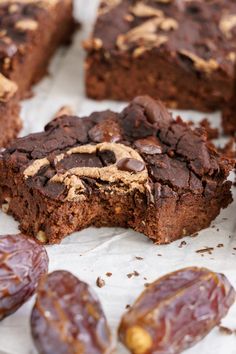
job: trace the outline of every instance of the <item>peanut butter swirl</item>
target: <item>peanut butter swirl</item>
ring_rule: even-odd
[[[122,144],[105,142],[95,145],[89,144],[73,148],[65,153],[56,156],[54,160],[55,168],[64,160],[75,154],[96,154],[104,152],[109,152],[114,154],[115,162],[107,166],[100,167],[86,166],[74,166],[65,171],[59,171],[50,179],[49,183],[57,184],[61,184],[67,187],[67,194],[64,200],[73,201],[85,198],[84,192],[86,191],[82,178],[90,178],[96,181],[96,185],[100,188],[110,191],[119,190],[121,194],[129,192],[132,190],[138,190],[141,192],[145,192],[145,186],[148,181],[148,172],[145,163],[139,154],[133,149]],[[44,167],[50,165],[49,158],[37,159],[29,166],[23,172],[25,179],[35,176]]]

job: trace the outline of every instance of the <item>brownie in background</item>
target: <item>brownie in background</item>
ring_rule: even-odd
[[[232,0],[191,1],[119,0],[113,1],[101,0],[97,19],[92,37],[84,43],[88,53],[86,63],[86,84],[88,97],[99,99],[112,99],[128,101],[137,95],[148,94],[155,98],[161,98],[170,108],[193,109],[204,111],[212,111],[221,109],[227,105],[232,96],[234,85],[234,67],[236,54],[236,2]],[[224,122],[225,132],[232,132],[236,127],[235,119],[232,127],[231,123],[227,118]]]
[[[19,87],[15,98],[9,102],[7,106],[1,104],[0,109],[0,120],[1,124],[0,135],[0,146],[4,146],[9,140],[15,136],[20,127],[18,115],[17,99],[29,96],[32,85],[39,81],[47,72],[48,63],[58,46],[68,41],[75,28],[75,24],[72,13],[72,0],[23,0],[19,1],[9,0],[2,0],[0,3],[0,67],[1,81],[3,76],[14,82]]]

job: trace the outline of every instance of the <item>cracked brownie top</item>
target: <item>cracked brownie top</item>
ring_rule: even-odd
[[[111,55],[130,55],[138,57],[151,50],[155,50],[162,54],[169,53],[172,60],[187,69],[194,69],[198,72],[208,75],[221,71],[232,78],[234,72],[236,41],[236,4],[234,0],[222,1],[218,0],[102,0],[99,8],[98,17],[92,39],[85,42],[85,48],[89,51],[102,50],[107,59]]]
[[[93,191],[100,190],[110,193],[117,192],[121,194],[138,190],[148,196],[149,202],[153,202],[164,195],[189,193],[209,195],[216,192],[217,186],[225,180],[232,166],[229,160],[220,157],[212,145],[207,142],[205,131],[201,129],[193,129],[179,118],[174,120],[170,114],[161,103],[153,100],[147,96],[142,96],[134,99],[128,107],[118,114],[110,111],[97,112],[88,117],[81,119],[71,116],[63,116],[54,120],[47,125],[44,132],[33,134],[17,140],[1,154],[0,159],[11,168],[15,173],[19,173],[30,188],[35,188],[45,196],[62,201],[66,200],[73,201],[83,199]]]

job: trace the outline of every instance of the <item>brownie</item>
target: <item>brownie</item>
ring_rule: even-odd
[[[59,45],[68,41],[73,31],[75,26],[72,14],[72,0],[12,0],[2,0],[0,3],[0,72],[18,84],[20,96],[27,95],[32,85],[36,83],[47,71],[47,67],[50,59]]]
[[[148,94],[153,97],[162,99],[170,108],[193,109],[204,111],[212,111],[216,109],[222,109],[232,96],[234,81],[234,71],[236,43],[236,0],[194,0],[190,1],[168,0],[116,0],[112,1],[102,0],[100,6],[97,19],[92,37],[83,44],[88,52],[86,63],[86,84],[88,96],[97,99],[110,98],[120,100],[132,99],[137,95]]]
[[[4,146],[8,141],[16,135],[20,127],[17,99],[28,96],[32,85],[39,81],[47,71],[47,67],[50,59],[59,45],[69,40],[75,27],[75,23],[72,14],[72,0],[0,0],[0,74],[17,84],[18,90],[14,98],[2,104],[2,99],[0,102],[0,146]]]
[[[32,236],[45,243],[59,243],[64,236],[92,225],[97,227],[112,226],[131,228],[144,234],[159,244],[168,243],[174,240],[194,233],[210,225],[211,221],[232,201],[231,182],[227,181],[227,177],[234,164],[230,160],[219,155],[213,146],[207,141],[205,129],[193,129],[180,118],[174,120],[160,101],[155,101],[146,95],[135,98],[120,114],[110,111],[96,112],[87,117],[81,118],[66,115],[56,118],[47,125],[44,132],[34,134],[15,140],[0,156],[0,202],[4,211],[14,216],[20,223],[20,229],[25,233]]]
[[[19,107],[17,95],[17,85],[5,77],[0,73],[0,147],[6,145],[10,141],[16,137],[21,127],[21,122],[19,116]]]

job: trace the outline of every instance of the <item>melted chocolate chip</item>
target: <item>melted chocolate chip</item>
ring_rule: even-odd
[[[75,153],[77,154],[72,154],[68,156],[67,156],[57,164],[57,170],[67,170],[78,167],[95,167],[100,168],[104,167],[99,157],[94,153],[90,154],[86,153]]]
[[[118,161],[117,166],[118,169],[124,171],[133,172],[137,173],[142,171],[145,169],[145,165],[144,162],[131,158],[125,158]]]
[[[121,132],[119,124],[116,121],[109,119],[102,121],[95,125],[89,132],[89,136],[92,140],[93,141],[98,143],[101,142],[117,142],[121,140],[122,139]]]
[[[161,144],[158,139],[154,136],[152,136],[142,139],[136,140],[134,143],[138,150],[142,153],[150,155],[160,154],[162,153],[162,149]]]

